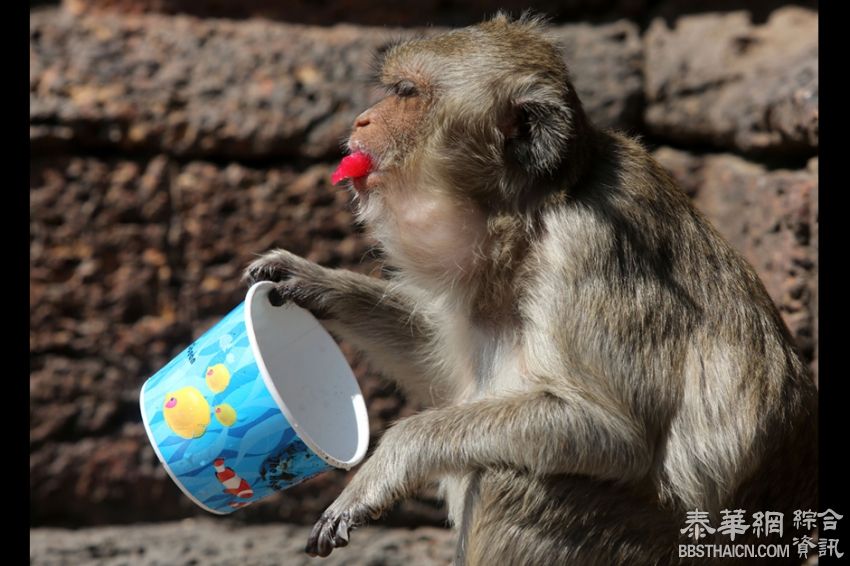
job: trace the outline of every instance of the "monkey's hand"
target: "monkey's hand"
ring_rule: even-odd
[[[403,475],[398,469],[391,470],[381,462],[380,447],[363,466],[335,501],[321,516],[312,530],[305,549],[309,555],[327,557],[333,549],[346,546],[349,541],[349,531],[366,523],[368,519],[377,519],[397,501],[401,498],[405,490],[392,488],[395,485],[400,487]]]
[[[290,301],[309,311],[318,318],[328,318],[328,312],[323,304],[328,286],[328,269],[283,249],[277,249],[263,255],[248,266],[242,278],[250,285],[260,281],[271,281],[277,284],[274,292],[269,296],[273,304],[280,305]]]

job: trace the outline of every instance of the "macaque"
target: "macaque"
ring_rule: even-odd
[[[789,543],[794,509],[817,509],[817,392],[778,312],[751,266],[729,246],[637,140],[595,127],[584,112],[560,53],[539,18],[527,16],[514,20],[501,13],[480,25],[396,44],[383,52],[379,75],[388,95],[355,119],[347,150],[368,156],[370,171],[349,181],[357,216],[384,249],[391,274],[383,279],[323,267],[281,249],[267,253],[247,268],[246,281],[275,280],[279,297],[308,309],[334,334],[359,349],[375,369],[428,408],[391,426],[340,496],[319,518],[306,545],[308,554],[322,556],[348,544],[351,531],[431,482],[439,482],[458,536],[457,565],[647,565],[702,563],[678,557],[677,545],[696,542],[684,532],[687,511],[706,511],[716,529],[725,510],[785,512],[785,539],[771,541]],[[734,542],[754,542],[749,531]],[[710,536],[697,542],[730,542]]]

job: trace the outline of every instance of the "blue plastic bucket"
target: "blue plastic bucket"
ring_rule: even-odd
[[[349,469],[365,457],[369,435],[368,417],[362,395],[350,367],[333,339],[310,313],[292,304],[273,306],[267,297],[274,284],[260,281],[249,289],[247,299],[142,385],[140,400],[143,421],[151,443],[169,475],[192,501],[212,513],[226,514],[332,468]]]

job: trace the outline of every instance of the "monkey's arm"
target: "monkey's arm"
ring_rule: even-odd
[[[335,547],[347,545],[348,529],[361,523],[368,517],[378,515],[434,477],[447,474],[463,474],[470,471],[500,466],[509,466],[537,474],[581,474],[603,479],[626,480],[640,478],[649,468],[653,456],[640,426],[614,407],[574,394],[558,397],[546,392],[531,392],[508,397],[483,400],[426,411],[403,420],[386,432],[378,447],[339,497],[322,516],[314,528],[307,546],[307,552],[325,556]]]
[[[283,299],[292,301],[313,313],[326,328],[364,353],[371,366],[396,383],[409,399],[431,405],[442,400],[446,394],[442,385],[444,381],[432,378],[439,373],[429,366],[424,348],[431,338],[433,326],[422,313],[415,310],[415,302],[401,291],[392,287],[390,282],[370,277],[347,270],[325,268],[285,250],[276,250],[266,254],[249,266],[244,277],[250,283],[262,280],[270,280],[280,283],[278,289]]]

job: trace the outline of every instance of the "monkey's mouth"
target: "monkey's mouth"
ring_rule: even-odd
[[[355,151],[343,158],[336,170],[332,173],[331,180],[332,184],[337,184],[347,179],[355,179],[366,176],[374,167],[372,159],[367,153],[360,151]]]
[[[382,175],[380,171],[374,170],[362,176],[351,178],[352,185],[357,192],[362,195],[377,187],[380,181]]]
[[[352,147],[353,151],[343,159],[331,176],[331,182],[336,185],[346,180],[350,180],[353,187],[359,194],[363,194],[374,187],[379,176],[378,165],[370,153],[359,147]]]

